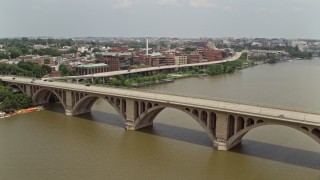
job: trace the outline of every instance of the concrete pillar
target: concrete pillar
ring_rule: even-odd
[[[133,100],[129,99],[126,99],[126,121],[125,126],[127,130],[135,130],[135,115],[134,117],[135,108],[136,108]]]
[[[235,135],[237,133],[238,125],[238,116],[235,116],[235,120],[234,131]]]
[[[73,110],[72,112],[73,108],[72,103],[72,97],[73,99],[71,91],[67,91],[66,89],[66,100],[65,109],[66,107],[65,112],[65,114],[68,115],[73,115]]]
[[[134,100],[127,99],[126,102],[126,129],[129,130],[135,130],[149,126],[153,125],[153,121],[149,122],[150,119],[153,114],[147,114],[144,119],[140,119],[139,117],[135,117],[135,112],[139,110],[137,109],[141,109],[141,104],[142,103],[134,103]],[[152,112],[155,113],[157,112]],[[139,105],[140,107],[138,107]]]
[[[228,114],[222,113],[216,113],[216,142],[214,142],[214,148],[218,149],[219,150],[228,150],[227,142],[228,138]]]
[[[32,92],[31,87],[30,85],[26,85],[26,92],[27,96],[31,97],[32,99],[32,93],[31,90]]]

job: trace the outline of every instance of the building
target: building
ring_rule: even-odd
[[[197,63],[201,63],[202,61],[202,55],[198,53],[192,53],[188,55],[187,56],[187,63],[190,64]]]
[[[108,64],[108,66],[107,70],[109,71],[113,71],[124,70],[129,69],[131,65],[131,61],[133,58],[133,54],[130,52],[103,52],[102,55],[103,57],[96,60],[95,62],[98,63],[104,63]]]
[[[96,64],[87,64],[79,65],[75,67],[75,73],[79,75],[86,75],[90,74],[99,73],[107,72],[108,65],[103,63],[100,63]]]
[[[180,65],[187,64],[187,56],[176,56],[174,57],[175,61],[175,65]]]
[[[216,50],[208,49],[204,49],[203,53],[202,51],[203,60],[208,62],[222,60],[223,58],[223,54],[222,52],[224,51]]]
[[[163,56],[162,55],[159,59],[159,64],[160,66],[173,65],[175,64],[175,54],[173,53],[164,53]]]

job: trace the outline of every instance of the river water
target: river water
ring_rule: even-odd
[[[48,110],[0,119],[0,179],[48,179],[159,179],[289,179],[320,179],[320,145],[302,133],[286,127],[278,126],[265,126],[254,129],[245,135],[242,144],[227,152],[214,150],[209,139],[198,124],[190,117],[182,112],[172,109],[164,109],[156,119],[153,127],[138,131],[126,131],[121,120],[115,111],[104,100],[98,100],[94,106],[91,113],[74,117],[65,116],[62,107],[58,104],[47,105]],[[160,91],[197,96],[202,96],[210,98],[228,99],[259,104],[273,105],[295,109],[320,112],[320,59],[315,59],[308,61],[295,61],[271,65],[265,64],[242,70],[233,74],[210,77],[181,79],[173,83],[157,85],[150,88]]]

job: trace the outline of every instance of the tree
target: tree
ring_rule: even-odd
[[[95,57],[96,59],[97,57],[97,59],[102,57],[102,54],[97,54],[96,52]]]
[[[93,53],[100,52],[101,52],[99,48],[94,48],[92,51]]]
[[[214,75],[218,75],[223,73],[223,65],[219,64],[212,64],[214,65],[210,65],[206,70],[206,73],[212,76]]]
[[[63,76],[70,76],[74,75],[74,73],[68,69],[66,65],[64,64],[60,64],[59,69],[59,71],[61,71]]]
[[[87,55],[88,53],[89,52],[85,51],[83,52],[82,52],[80,56],[82,57]]]
[[[18,94],[17,95],[16,93],[15,98],[17,102],[18,106],[19,109],[23,108],[27,108],[31,106],[32,106],[32,99],[24,94],[20,93]]]
[[[9,49],[8,47],[9,54],[10,52],[10,57],[13,58],[19,57],[22,53],[20,49],[16,47],[10,47]]]
[[[59,71],[61,71],[64,76],[66,76],[70,74],[70,73],[66,65],[65,64],[61,64],[59,67]]]
[[[43,74],[48,74],[52,72],[52,68],[50,66],[46,65],[42,65],[41,68],[43,72]]]
[[[77,53],[77,49],[73,47],[69,49],[68,52],[68,53],[72,53],[76,54]]]
[[[190,54],[192,52],[196,50],[195,48],[187,47],[184,49],[184,51],[186,54]]]
[[[9,56],[8,55],[6,52],[0,52],[0,59],[8,59]]]
[[[0,105],[0,110],[3,111],[7,112],[11,110],[13,106],[13,104],[9,98],[10,97],[6,97],[2,102]]]
[[[49,58],[45,58],[44,60],[44,64],[50,64],[50,59]]]

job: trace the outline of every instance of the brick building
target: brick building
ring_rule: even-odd
[[[222,60],[223,58],[223,51],[210,49],[204,49],[204,51],[202,53],[203,59],[204,59],[208,62]]]
[[[202,61],[202,55],[197,53],[192,53],[188,55],[187,56],[187,63],[190,64],[197,63],[201,63]]]

